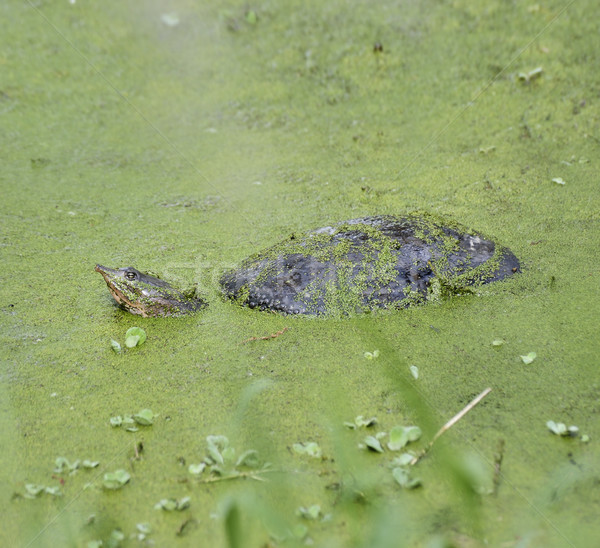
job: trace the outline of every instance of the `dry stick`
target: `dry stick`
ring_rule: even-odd
[[[424,450],[410,461],[410,465],[414,465],[429,452],[435,442],[442,434],[448,430],[462,418],[486,396],[491,392],[492,388],[487,388],[475,398],[445,424],[440,429],[435,435],[432,440]]]
[[[281,335],[286,332],[289,328],[290,327],[284,327],[282,330],[278,331],[267,336],[261,337],[252,337],[244,341],[242,341],[242,344],[245,343],[258,340],[267,340],[279,337]]]

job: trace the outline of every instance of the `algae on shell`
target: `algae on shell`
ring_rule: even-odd
[[[379,308],[401,308],[447,294],[468,292],[469,287],[503,279],[519,270],[519,261],[510,250],[456,223],[441,220],[429,214],[415,213],[404,216],[378,216],[355,219],[311,231],[301,238],[291,237],[245,260],[239,268],[222,275],[221,284],[226,296],[248,307],[293,314],[343,314],[369,311]]]

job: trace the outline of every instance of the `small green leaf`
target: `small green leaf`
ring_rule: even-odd
[[[409,442],[413,442],[419,440],[422,434],[422,433],[421,429],[417,426],[408,426],[410,427],[406,427],[408,435],[408,438]]]
[[[529,79],[533,79],[538,77],[542,75],[543,71],[543,68],[541,67],[536,67],[536,68],[528,72]]]
[[[246,451],[237,459],[236,463],[236,467],[241,466],[245,466],[250,468],[254,468],[258,467],[259,463],[258,452],[252,449]]]
[[[132,348],[136,346],[141,346],[145,342],[147,337],[145,332],[142,328],[136,327],[132,327],[126,331],[126,336],[125,334],[126,339],[125,343],[128,348]]]
[[[401,450],[408,442],[408,436],[405,428],[401,426],[396,426],[391,429],[389,437],[388,448],[393,451]]]
[[[546,425],[551,432],[557,435],[564,435],[566,432],[566,425],[562,423],[555,423],[554,421],[550,420],[548,421],[547,421]]]
[[[44,491],[45,487],[46,486],[34,484],[25,484],[25,492],[26,490],[25,496],[28,498],[32,498],[37,497],[40,493]]]
[[[113,490],[119,489],[123,487],[130,479],[130,475],[126,470],[120,469],[110,473],[105,473],[103,479],[103,484],[105,488]]]
[[[210,467],[210,473],[214,475],[219,475],[219,476],[223,475],[224,471],[223,467],[215,464]]]
[[[383,447],[382,447],[380,442],[376,437],[372,436],[367,436],[364,440],[366,447],[373,451],[380,453],[383,453],[384,451]]]
[[[410,368],[409,368],[412,375],[415,379],[418,379],[419,375],[419,370],[417,366],[415,365],[411,365]]]
[[[232,462],[235,457],[235,449],[232,447],[225,447],[222,452],[222,455],[225,462]]]
[[[42,493],[48,494],[52,496],[63,496],[59,486],[55,486],[49,487],[41,485],[31,484],[25,484],[25,491],[24,498],[34,499]]]
[[[80,467],[81,463],[82,462],[78,459],[75,460],[75,461],[69,464],[69,470],[71,473],[75,471]]]
[[[69,460],[64,457],[57,457],[55,460],[55,467],[54,472],[57,473],[61,473],[67,469],[71,468],[70,467]]]
[[[57,460],[57,468],[54,472],[59,472],[64,471],[66,465],[66,469],[71,473],[75,472],[80,466],[81,462],[79,459],[77,459],[71,463],[66,458],[65,460],[64,457],[59,457]],[[59,468],[58,463],[60,459],[61,463],[64,458],[64,464],[61,469],[57,469]]]
[[[136,335],[132,335],[132,336],[127,337],[125,341],[125,345],[129,348],[133,348],[138,345],[139,340],[140,342],[140,337]]]
[[[296,453],[301,454],[305,454],[314,458],[320,458],[322,455],[322,450],[316,442],[306,442],[302,443],[297,443],[293,444],[293,449]]]
[[[305,519],[313,520],[317,520],[321,515],[321,509],[320,505],[316,504],[308,507],[299,507],[296,512],[297,514]]]
[[[553,178],[552,181],[553,182],[560,185],[564,185],[566,184],[564,180],[560,177],[555,177],[557,178]]]
[[[392,464],[391,462],[392,467],[401,467],[408,466],[412,461],[414,457],[413,453],[407,452],[401,454],[393,459]]]
[[[255,25],[258,21],[258,17],[255,11],[254,10],[251,10],[247,11],[245,16],[247,23],[251,25]]]
[[[410,442],[418,440],[421,437],[422,433],[420,428],[416,426],[410,426],[406,427],[402,426],[396,426],[391,429],[389,438],[388,447],[390,450],[395,451],[400,450]]]
[[[529,352],[528,354],[520,356],[524,364],[529,364],[533,362],[536,358],[537,356],[536,352]]]
[[[397,467],[392,470],[392,474],[396,482],[402,487],[408,489],[413,489],[421,485],[421,480],[418,478],[411,478],[410,474],[406,468],[401,467]]]
[[[180,499],[170,498],[166,499],[162,499],[153,507],[156,509],[161,509],[167,511],[181,511],[189,508],[191,501],[191,497],[187,496]]]
[[[322,455],[322,451],[319,445],[315,442],[308,442],[305,446],[306,450],[306,454],[314,458],[320,458]]]
[[[302,443],[294,443],[292,446],[293,451],[299,454],[306,454],[306,449],[304,444]]]
[[[182,498],[177,501],[177,510],[180,511],[189,508],[191,501],[191,497],[187,496]]]
[[[144,426],[148,426],[153,424],[153,420],[155,416],[151,410],[146,408],[139,411],[137,414],[133,415],[133,418],[135,421],[137,423]]]
[[[355,418],[355,423],[357,427],[370,427],[374,426],[377,422],[377,418],[373,417],[366,419],[361,415],[360,415]]]
[[[112,338],[110,342],[112,350],[116,353],[120,353],[122,350],[121,346],[119,342],[113,339]]]
[[[154,508],[157,509],[161,509],[167,511],[174,511],[177,507],[177,500],[172,498],[168,498],[170,499],[162,499],[157,503],[155,504]]]
[[[86,459],[80,464],[85,468],[86,468],[90,469],[95,468],[99,465],[99,461],[93,461]]]
[[[521,71],[518,75],[518,79],[525,82],[527,84],[529,84],[531,80],[538,78],[542,75],[543,71],[543,67],[536,67],[536,68],[526,73],[522,72]]]
[[[225,461],[222,453],[229,445],[229,441],[227,437],[218,435],[210,435],[206,437],[207,445],[207,451],[210,457],[215,463],[223,465]]]
[[[120,416],[115,416],[110,418],[110,422],[111,426],[116,427],[118,427],[122,425],[123,423],[123,418]]]
[[[587,434],[583,434],[580,439],[582,443],[589,443],[590,441],[590,436]]]
[[[151,526],[149,523],[143,522],[144,523],[140,523],[136,524],[136,527],[139,532],[145,535],[149,535],[152,531]]]
[[[136,336],[140,337],[139,338],[139,345],[143,344],[146,340],[147,336],[145,330],[139,327],[132,327],[127,330],[125,337]]]
[[[195,464],[190,464],[188,468],[188,472],[193,475],[198,475],[202,474],[202,473],[206,467],[206,463],[202,462],[203,463]]]
[[[491,343],[493,347],[499,347],[503,345],[504,344],[504,340],[500,339],[497,339],[493,340],[492,343]]]

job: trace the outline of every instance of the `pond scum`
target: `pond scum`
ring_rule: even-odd
[[[505,2],[404,3],[396,14],[390,3],[356,2],[350,11],[332,3],[265,4],[265,26],[249,11],[245,24],[222,15],[235,33],[201,32],[182,19],[182,40],[151,43],[155,27],[128,4],[71,2],[18,2],[19,16],[7,17],[1,102],[5,125],[3,268],[7,340],[3,370],[5,500],[17,491],[4,520],[4,546],[215,546],[220,547],[347,546],[352,547],[445,546],[557,547],[598,545],[598,463],[570,425],[571,416],[593,418],[598,412],[596,307],[598,263],[597,152],[597,74],[592,69],[600,38],[590,2],[512,4]],[[505,369],[495,378],[494,391],[436,443],[411,469],[401,456],[424,450],[446,420],[489,384],[472,382],[479,372],[465,366],[459,374],[437,368],[433,390],[419,390],[428,370],[414,380],[399,344],[389,345],[375,323],[363,334],[372,378],[322,372],[327,356],[310,364],[332,388],[318,409],[309,409],[305,436],[271,436],[266,416],[243,420],[247,410],[278,387],[256,374],[238,394],[234,375],[222,402],[219,383],[209,411],[196,399],[178,399],[187,377],[173,378],[196,358],[166,344],[141,366],[163,368],[165,383],[153,381],[195,425],[181,433],[160,406],[139,410],[133,401],[147,390],[130,371],[120,371],[92,345],[113,326],[103,323],[80,268],[94,248],[112,257],[134,251],[161,261],[157,239],[185,258],[203,220],[210,252],[219,255],[249,227],[240,212],[271,226],[295,226],[300,217],[394,210],[412,204],[465,215],[521,236],[518,250],[531,268],[521,296],[495,311],[504,335],[523,333],[522,377]],[[167,129],[167,133],[211,179],[216,189],[230,190],[240,211],[224,206],[175,212],[151,204],[179,193],[202,200],[209,188],[197,188],[198,169],[190,171],[149,138],[132,113],[93,73],[94,66],[104,68],[122,94]],[[387,401],[375,400],[348,416],[348,383],[374,380],[384,374]],[[443,394],[469,391],[476,390],[442,416],[435,413]],[[123,450],[100,454],[63,454],[61,444],[101,450],[123,440]],[[53,376],[66,393],[62,414],[47,403]],[[133,403],[112,426],[106,409],[114,396]],[[91,66],[47,25],[51,20],[89,56]],[[445,326],[468,320],[475,307],[442,316]],[[287,377],[320,395],[309,372]],[[446,283],[435,288],[434,299],[464,288]],[[239,348],[288,342],[290,332],[272,341],[253,341]],[[330,348],[339,355],[353,342],[351,333]],[[242,372],[244,354],[222,366],[221,375],[231,366]],[[267,176],[259,194],[241,185]],[[480,422],[485,411],[509,401],[512,405]],[[263,406],[279,419],[287,427],[284,407]],[[129,359],[140,340],[125,344],[119,359]],[[541,416],[540,409],[565,410],[564,416]],[[217,323],[211,327],[235,332],[235,322]],[[203,25],[214,21],[201,12],[191,14]],[[206,329],[202,335],[214,346],[222,342]],[[391,323],[387,334],[400,332],[405,322]],[[547,418],[549,424],[542,452],[538,445]],[[230,223],[225,237],[217,238],[214,230]],[[370,42],[380,33],[375,63]],[[27,484],[16,484],[27,462]],[[185,11],[211,4],[187,2]],[[393,398],[399,411],[383,412]],[[173,31],[178,18],[167,16],[166,23]],[[491,375],[490,364],[482,364],[481,376]],[[558,26],[549,26],[571,6]],[[315,41],[325,31],[330,39]]]
[[[456,436],[434,443],[472,410],[492,391],[488,387],[440,427],[440,417],[433,414],[430,404],[423,399],[408,366],[401,373],[394,363],[392,350],[373,333],[379,351],[365,353],[378,361],[418,425],[402,426],[365,415],[331,424],[331,440],[325,440],[327,448],[310,439],[288,446],[287,458],[278,457],[267,449],[260,422],[242,435],[241,420],[254,400],[273,388],[273,382],[264,378],[253,381],[242,391],[232,425],[237,439],[207,432],[203,451],[178,458],[185,471],[159,482],[165,496],[152,500],[140,490],[144,475],[136,463],[151,459],[151,444],[132,439],[126,455],[119,455],[107,467],[88,459],[81,461],[58,456],[52,477],[60,486],[28,485],[12,499],[42,499],[60,501],[58,517],[85,492],[112,493],[111,508],[119,508],[116,498],[131,488],[155,510],[155,521],[131,523],[113,516],[108,527],[103,504],[82,523],[73,523],[74,516],[60,523],[68,530],[53,532],[71,540],[73,545],[82,546],[81,538],[87,538],[86,548],[154,545],[154,533],[164,535],[164,527],[170,528],[173,542],[205,542],[207,526],[221,530],[218,541],[213,539],[211,545],[241,548],[248,546],[353,546],[358,548],[412,546],[479,546],[490,542],[489,534],[498,535],[495,523],[499,491],[504,487],[503,459],[506,441],[498,438],[491,461],[475,451],[469,441]],[[508,546],[546,546],[548,530],[541,530],[542,520],[510,525],[515,533],[490,539],[493,546],[502,541]],[[133,433],[152,427],[158,415],[148,408],[134,413],[111,417],[106,426]],[[55,520],[38,527],[31,521],[32,537],[28,545],[37,546]],[[208,524],[207,517],[194,511],[207,496],[217,502]],[[61,488],[79,474],[78,492]],[[429,498],[434,496],[440,511],[428,516]],[[262,446],[261,451],[241,445],[248,439]],[[187,496],[172,496],[184,486]],[[314,499],[306,500],[301,493],[312,493]],[[575,476],[573,483],[586,480]]]

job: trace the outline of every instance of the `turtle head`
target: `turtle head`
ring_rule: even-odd
[[[132,267],[126,267],[118,269],[109,268],[98,264],[95,268],[103,277],[115,301],[125,310],[143,317],[174,316],[195,312],[206,306],[206,302],[194,296],[182,292],[161,279],[143,273]]]

